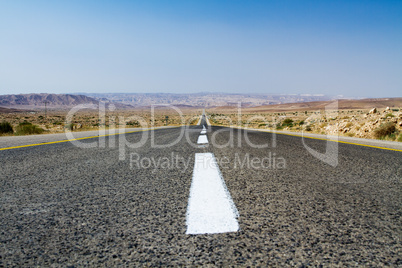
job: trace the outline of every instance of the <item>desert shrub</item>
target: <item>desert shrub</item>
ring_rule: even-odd
[[[285,127],[292,127],[293,125],[293,120],[289,118],[287,118],[282,122],[282,126]]]
[[[285,118],[287,119],[284,119],[283,124],[289,124],[293,123],[293,120],[289,118]]]
[[[312,129],[310,125],[309,125],[307,126],[306,126],[305,130],[308,131],[312,131]]]
[[[12,125],[8,122],[4,121],[5,122],[0,123],[0,134],[11,133],[15,132],[13,130],[13,129]]]
[[[303,120],[299,122],[298,125],[300,126],[304,125],[305,122]]]
[[[395,132],[393,133],[392,133],[387,136],[386,137],[387,140],[392,140],[392,141],[397,139],[398,135],[399,134]]]
[[[387,122],[389,123],[381,124],[380,127],[379,127],[374,130],[374,136],[379,139],[382,139],[392,134],[396,131],[395,123],[391,122]]]
[[[283,129],[283,126],[279,123],[277,124],[276,125],[276,129],[279,130]]]
[[[25,122],[19,124],[16,128],[16,134],[19,135],[23,135],[38,134],[42,134],[44,130],[41,128],[31,123],[25,121]]]
[[[391,118],[396,116],[391,113],[387,113],[389,114],[386,114],[386,118],[390,117]]]
[[[398,142],[402,142],[402,133],[400,133],[397,140]]]

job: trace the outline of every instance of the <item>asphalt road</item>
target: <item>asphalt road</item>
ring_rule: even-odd
[[[87,143],[105,140],[105,148],[80,148],[68,142],[0,151],[0,227],[0,266],[113,266],[120,265],[143,266],[319,266],[401,266],[402,152],[338,143],[338,164],[334,167],[315,157],[305,149],[300,137],[277,135],[275,140],[272,133],[247,131],[218,127],[208,127],[207,136],[210,144],[199,146],[196,142],[202,127],[160,129],[153,131],[156,145],[167,145],[182,135],[178,143],[158,149],[149,139],[139,148],[125,147],[124,153],[117,145],[119,136],[94,138],[81,141]],[[201,152],[212,152],[215,156],[227,187],[240,215],[238,219],[240,229],[236,232],[217,234],[186,235],[186,213],[194,164],[194,155]],[[318,152],[325,152],[326,141],[306,139],[306,144]],[[126,141],[133,145],[151,131],[125,134]],[[252,144],[269,144],[268,148],[253,148]]]

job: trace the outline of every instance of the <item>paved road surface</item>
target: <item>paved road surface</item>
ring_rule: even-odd
[[[271,133],[248,131],[226,128],[209,127],[207,133],[209,144],[196,145],[202,126],[154,130],[156,144],[168,144],[180,137],[181,131],[186,133],[177,144],[164,148],[154,148],[149,138],[143,147],[126,149],[123,161],[118,147],[108,147],[111,137],[94,138],[82,141],[87,143],[105,139],[106,147],[85,149],[77,147],[69,142],[0,151],[0,191],[1,227],[0,266],[111,266],[128,264],[134,266],[197,266],[201,265],[222,266],[317,266],[322,265],[401,266],[401,197],[402,158],[400,152],[339,143],[338,165],[333,167],[312,156],[305,148],[300,137],[277,135],[275,143]],[[212,152],[219,165],[220,171],[239,214],[239,231],[217,234],[186,235],[186,214],[194,164],[195,153]],[[325,152],[326,141],[307,139],[305,144],[320,152]],[[125,138],[132,144],[141,140],[143,132],[127,134]],[[254,144],[270,144],[268,148],[258,149],[247,144],[247,139]],[[233,137],[233,146],[221,146]],[[263,166],[258,162],[263,159]]]

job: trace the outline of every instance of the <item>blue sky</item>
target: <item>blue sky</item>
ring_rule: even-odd
[[[34,1],[4,0],[0,3],[0,94],[26,93],[119,92],[156,92],[187,93],[206,92],[304,94],[321,94],[368,97],[402,97],[402,1],[379,1],[361,0],[336,1],[330,0],[314,1],[290,0],[268,1],[113,1]]]

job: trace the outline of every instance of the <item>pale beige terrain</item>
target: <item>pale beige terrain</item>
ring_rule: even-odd
[[[304,131],[314,133],[332,135],[339,135],[353,137],[374,139],[375,138],[402,141],[402,98],[389,98],[385,99],[342,100],[336,102],[330,101],[286,104],[254,107],[250,108],[222,107],[210,109],[207,111],[210,117],[211,124],[220,125],[227,125],[267,129],[273,129],[299,132]],[[379,130],[387,126],[392,126],[396,129],[391,134],[380,137]]]
[[[11,112],[0,112],[0,122],[9,122],[15,130],[19,123],[28,122],[38,126],[44,130],[43,134],[49,133],[62,133],[67,128],[74,131],[79,131],[96,130],[100,128],[117,128],[128,127],[126,128],[141,127],[146,128],[150,127],[187,125],[193,125],[198,123],[199,117],[202,112],[202,109],[180,109],[181,114],[174,110],[170,109],[155,109],[152,115],[151,109],[139,109],[135,110],[128,110],[106,111],[104,115],[100,115],[98,111],[94,110],[79,111],[73,115],[71,122],[67,122],[67,117],[68,111],[47,111],[46,116],[44,111],[30,111],[14,110]]]
[[[402,141],[402,98],[383,98],[381,99],[345,100],[331,101],[322,101],[298,103],[289,103],[274,105],[268,105],[252,107],[225,106],[212,108],[206,110],[212,125],[251,127],[254,128],[282,130],[299,132],[303,131],[313,133],[373,139],[374,138]],[[119,110],[111,111],[107,107],[103,117],[97,110],[85,110],[77,112],[69,123],[67,120],[68,110],[52,110],[46,112],[42,110],[28,111],[4,108],[0,110],[0,122],[9,122],[15,130],[20,123],[29,122],[43,129],[45,133],[62,133],[67,128],[75,131],[96,130],[100,128],[142,127],[175,126],[186,124],[196,124],[202,112],[201,108],[182,105],[178,105],[173,108],[155,108],[152,116],[152,107],[146,107],[128,110]],[[386,126],[393,128],[392,133],[382,136],[377,133]],[[16,135],[8,133],[2,135]]]

